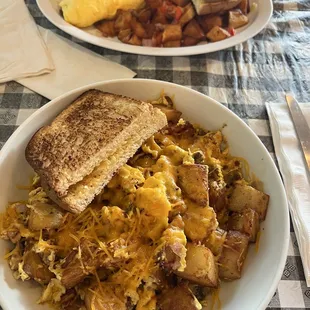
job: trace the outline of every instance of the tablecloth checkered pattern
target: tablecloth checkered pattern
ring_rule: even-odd
[[[259,137],[274,158],[274,150],[265,105],[266,101],[283,102],[285,91],[292,91],[300,102],[310,102],[310,0],[300,1],[275,0],[273,16],[266,28],[252,39],[235,47],[218,52],[202,55],[186,57],[160,57],[144,56],[122,53],[94,46],[80,41],[55,28],[41,13],[34,0],[25,0],[36,23],[78,43],[109,59],[119,63],[137,72],[137,77],[162,80],[172,82],[193,88],[214,98],[233,111],[247,123]],[[291,224],[289,252],[283,274],[276,291],[267,309],[310,309],[310,289],[306,287],[301,260],[295,235]],[[15,82],[11,82],[4,84],[0,84],[0,148],[20,124],[37,109],[46,104],[48,100]]]

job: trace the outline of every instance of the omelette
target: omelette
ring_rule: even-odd
[[[144,5],[144,0],[62,0],[59,4],[62,10],[64,18],[67,22],[71,24],[80,28],[87,27],[93,25],[94,23],[103,19],[111,19],[115,16],[118,9],[125,10],[138,9]]]

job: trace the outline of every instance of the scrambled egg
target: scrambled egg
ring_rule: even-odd
[[[111,19],[115,16],[118,9],[124,10],[137,9],[143,6],[145,0],[62,0],[60,4],[65,20],[69,23],[73,25],[81,28],[90,26],[99,21],[103,19]]]
[[[39,303],[51,303],[62,309],[63,300],[77,309],[85,305],[87,310],[96,308],[125,309],[128,299],[137,310],[156,310],[158,290],[163,290],[168,281],[163,273],[163,266],[173,271],[183,272],[187,265],[186,259],[187,244],[190,240],[201,243],[207,242],[217,256],[219,245],[225,236],[218,228],[217,215],[213,208],[190,200],[179,181],[178,166],[183,165],[194,165],[196,161],[194,152],[199,151],[203,164],[211,167],[209,177],[215,182],[221,182],[225,185],[222,167],[230,171],[240,173],[242,167],[231,165],[235,161],[223,146],[223,137],[220,131],[199,135],[196,131],[190,139],[159,133],[147,140],[133,158],[121,168],[92,204],[82,214],[76,215],[59,209],[47,196],[37,180],[30,188],[28,201],[9,205],[5,214],[0,215],[0,238],[12,241],[17,246],[6,255],[11,268],[18,278],[25,280],[32,278],[45,286]],[[79,22],[79,26],[88,25],[99,19],[115,15],[116,8],[140,5],[144,1],[134,0],[126,3],[119,0],[85,1],[63,0],[61,4],[71,23]],[[196,310],[202,308],[197,300]],[[196,187],[202,186],[197,178]]]

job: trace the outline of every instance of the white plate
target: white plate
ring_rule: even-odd
[[[60,10],[58,4],[60,0],[37,0],[37,3],[40,9],[47,19],[57,27],[76,38],[93,44],[99,46],[123,52],[145,55],[164,56],[178,56],[202,54],[217,51],[231,47],[243,42],[254,36],[264,28],[272,15],[273,7],[271,0],[253,0],[252,3],[257,3],[257,8],[249,14],[249,24],[237,30],[237,35],[219,42],[205,44],[187,47],[171,48],[160,48],[136,46],[125,44],[114,38],[106,38],[102,37],[99,31],[93,27],[82,29],[80,29],[66,22],[61,16],[59,12]]]
[[[146,100],[157,98],[163,89],[168,95],[174,95],[177,108],[183,112],[183,116],[207,129],[220,129],[223,124],[227,124],[223,131],[226,135],[233,155],[245,157],[248,161],[252,170],[264,184],[264,190],[271,196],[269,208],[266,219],[261,226],[262,231],[259,250],[256,254],[253,244],[252,245],[245,263],[242,278],[230,283],[223,283],[220,293],[220,298],[222,305],[222,310],[248,310],[265,309],[274,293],[283,271],[287,253],[289,237],[289,222],[287,202],[283,186],[277,169],[268,152],[259,139],[243,121],[222,105],[209,97],[185,87],[160,81],[150,80],[129,80],[106,81],[77,89],[53,100],[30,116],[14,133],[3,147],[0,154],[0,211],[4,211],[7,202],[23,199],[27,193],[16,188],[16,184],[28,184],[29,178],[33,173],[24,156],[25,147],[33,134],[42,126],[51,122],[55,116],[72,102],[79,95],[88,89],[93,88]],[[37,285],[27,282],[16,281],[3,257],[10,243],[0,240],[0,303],[5,310],[37,310],[50,309],[46,306],[40,306],[35,303],[41,290]]]

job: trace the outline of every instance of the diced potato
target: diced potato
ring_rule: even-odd
[[[211,233],[208,239],[204,242],[205,246],[209,248],[215,256],[217,256],[221,254],[223,247],[224,243],[226,239],[227,232],[219,228],[216,229],[216,230]]]
[[[137,13],[137,17],[139,21],[140,22],[146,24],[149,22],[150,22],[152,15],[152,10],[149,8],[145,8],[141,10]]]
[[[223,20],[222,16],[218,15],[206,15],[204,16],[199,16],[198,20],[202,28],[206,33],[210,31],[213,27],[217,26],[222,27],[223,25]]]
[[[246,209],[241,213],[233,212],[228,221],[228,229],[231,230],[239,231],[245,234],[249,235],[251,243],[256,241],[256,237],[260,227],[259,216],[257,212],[251,209]]]
[[[131,22],[132,16],[131,12],[127,11],[122,11],[117,17],[115,21],[115,25],[114,26],[117,31],[125,30],[126,29],[130,29],[131,27]]]
[[[242,13],[246,15],[247,14],[249,13],[249,1],[247,0],[241,0],[241,1],[238,6],[238,7],[241,11]]]
[[[116,36],[115,21],[113,20],[105,20],[96,24],[96,28],[101,32],[104,37],[112,37]]]
[[[231,280],[240,279],[241,275],[243,264],[247,254],[249,239],[250,238],[246,235],[237,231],[229,231],[227,234],[223,249],[220,258],[218,262],[219,266],[219,277],[224,280]]]
[[[182,45],[185,46],[191,46],[195,45],[200,41],[192,37],[186,36],[183,37]]]
[[[53,229],[58,228],[62,223],[63,217],[63,213],[59,208],[49,205],[45,204],[40,205],[38,204],[35,206],[31,206],[30,214],[29,217],[28,226],[31,230],[36,231],[44,229]]]
[[[201,245],[196,245],[188,242],[187,246],[186,263],[186,269],[182,272],[174,272],[180,277],[201,285],[211,287],[218,287],[218,268],[214,256],[211,251],[207,248]]]
[[[194,8],[192,4],[193,3],[188,3],[184,8],[183,14],[179,20],[179,24],[182,26],[183,26],[193,19],[195,17],[196,13]]]
[[[241,0],[220,1],[210,1],[192,0],[192,1],[195,6],[196,11],[198,15],[204,15],[214,13],[218,13],[227,11],[235,7],[239,4]]]
[[[185,7],[189,2],[190,4],[190,0],[172,0],[170,1],[177,5],[183,7]]]
[[[166,47],[180,47],[181,45],[181,40],[177,40],[173,41],[169,41],[164,43],[163,46]]]
[[[154,47],[158,47],[162,46],[162,42],[163,34],[160,32],[156,32],[158,33],[154,33],[152,37],[152,46]]]
[[[187,202],[188,209],[183,216],[183,220],[185,224],[185,233],[187,237],[193,241],[201,241],[208,237],[213,231],[217,228],[218,224],[214,210],[210,207],[206,207],[192,206]]]
[[[227,208],[228,204],[228,200],[225,185],[226,187],[226,182],[216,181],[210,181],[209,184],[209,205],[217,212],[219,212],[224,209]]]
[[[171,123],[177,123],[179,120],[182,114],[183,113],[175,109],[171,108],[168,107],[162,104],[154,104],[153,106],[160,109],[166,116],[167,117],[167,121]]]
[[[132,33],[131,29],[123,29],[125,30],[120,30],[118,35],[118,39],[124,43],[128,44],[131,38],[132,34]]]
[[[133,17],[131,21],[131,28],[133,32],[137,37],[142,38],[146,38],[147,36],[147,35],[146,31],[141,23],[134,17]]]
[[[191,291],[186,284],[183,283],[173,288],[169,288],[165,290],[159,295],[158,300],[159,308],[162,310],[197,310],[202,308]]]
[[[226,30],[218,26],[214,26],[206,35],[206,36],[211,42],[215,42],[223,40],[231,36]]]
[[[151,39],[152,39],[153,36],[156,32],[156,28],[154,24],[144,24],[143,26],[146,32],[146,38]]]
[[[147,6],[151,7],[153,9],[160,8],[162,6],[163,2],[163,0],[147,0],[145,1],[147,5]]]
[[[164,30],[162,39],[163,43],[165,43],[169,41],[177,41],[182,39],[182,30],[180,25],[166,25],[165,29]]]
[[[169,271],[176,270],[183,271],[186,264],[185,260],[186,254],[186,246],[185,248],[187,242],[186,237],[184,233],[184,223],[182,220],[181,216],[176,216],[174,220],[170,223],[167,229],[163,233],[160,242],[164,245],[158,256],[159,262],[161,267],[169,272]]]
[[[241,185],[237,184],[229,200],[229,207],[228,205],[229,210],[237,212],[241,212],[246,209],[249,208],[254,210],[258,213],[261,220],[264,220],[266,216],[269,200],[269,195],[259,191],[250,186],[246,185]]]
[[[47,284],[54,276],[54,275],[43,262],[39,255],[33,251],[29,251],[24,254],[23,261],[24,261],[23,268],[23,269],[28,276],[38,282],[43,284]]]
[[[142,41],[141,40],[137,35],[133,34],[128,42],[129,44],[134,45],[140,46],[142,45]]]
[[[163,13],[159,10],[157,10],[152,19],[152,24],[159,24],[166,25],[168,22],[165,14]]]
[[[204,38],[204,36],[205,36],[203,31],[198,23],[195,19],[192,19],[185,27],[183,31],[183,34],[186,36],[192,37],[198,40],[200,40]]]
[[[61,282],[63,286],[67,289],[69,289],[75,286],[79,283],[84,280],[86,276],[98,268],[103,264],[98,257],[96,259],[96,255],[91,256],[91,253],[94,253],[96,251],[94,246],[88,245],[86,240],[81,242],[80,249],[80,256],[77,250],[72,250],[65,259],[62,265],[62,273]],[[83,264],[80,262],[83,261]]]
[[[196,164],[184,164],[177,167],[177,171],[178,183],[182,190],[189,198],[197,203],[202,206],[209,206],[209,197],[208,174],[208,166],[204,165]]]
[[[235,29],[243,26],[247,24],[248,22],[248,17],[241,12],[242,11],[237,10],[235,11],[230,11],[229,14],[229,27],[235,28]]]

